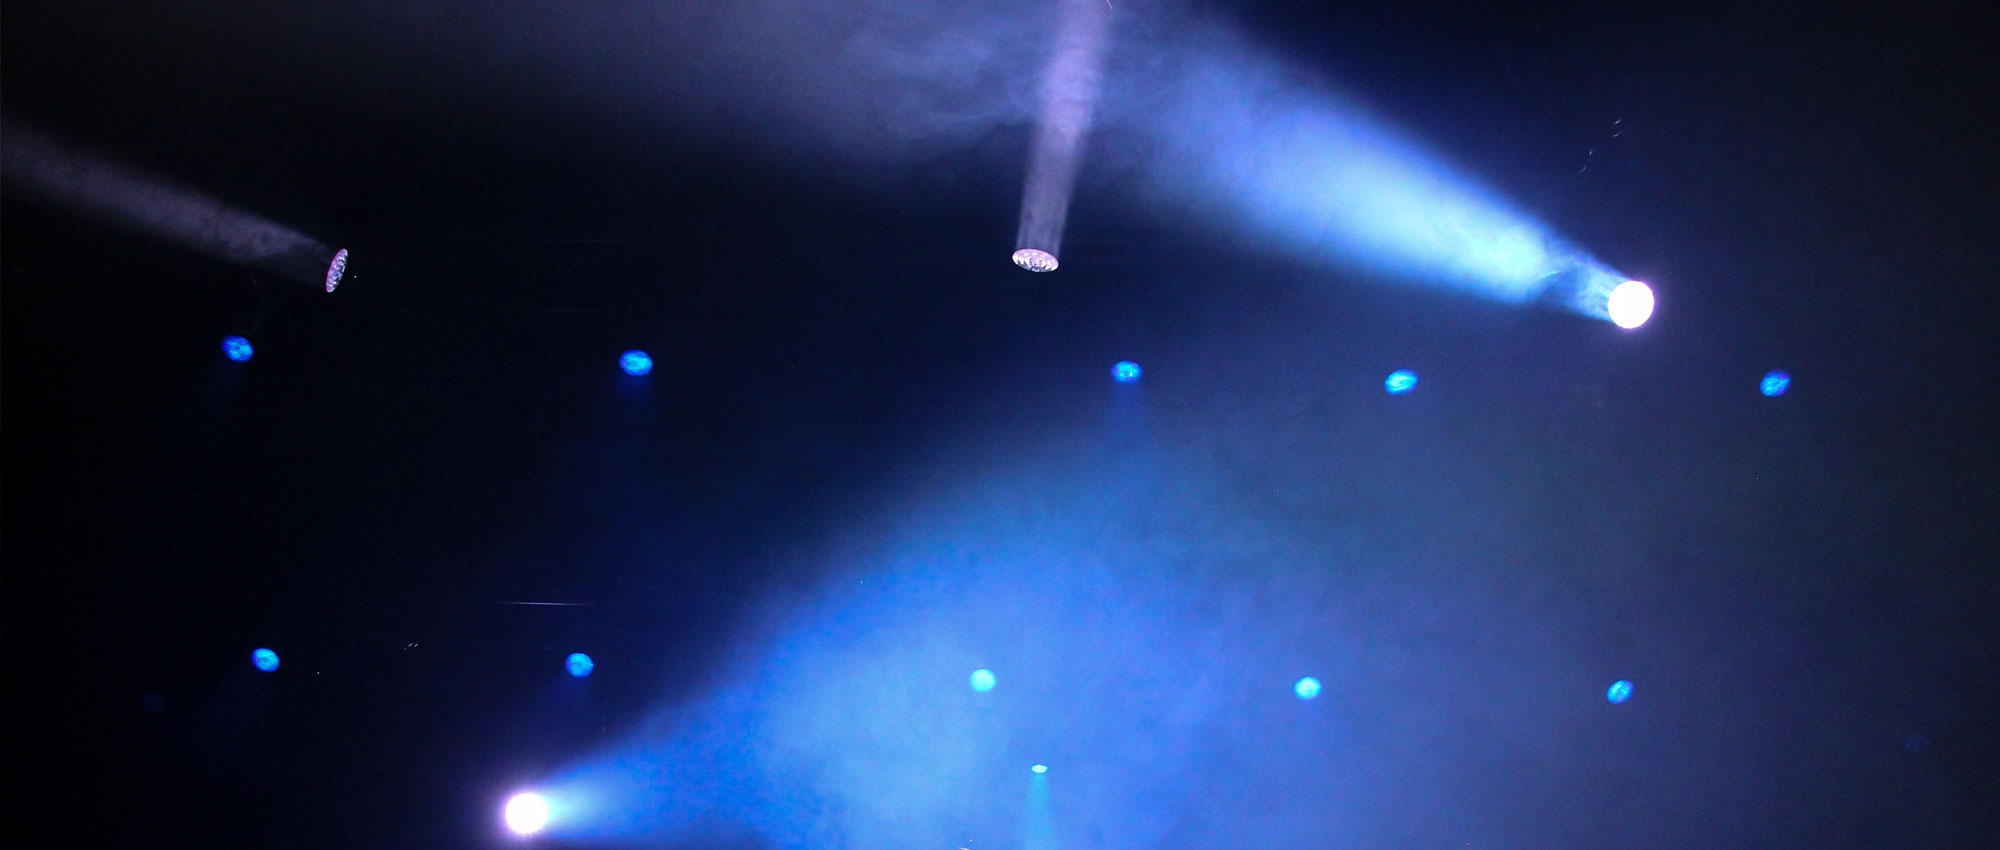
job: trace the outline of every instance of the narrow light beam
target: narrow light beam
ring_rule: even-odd
[[[1063,0],[1054,49],[1042,82],[1042,100],[1032,145],[1013,262],[1032,272],[1048,272],[1056,270],[1068,209],[1100,89],[1100,71],[1111,7],[1102,0]]]

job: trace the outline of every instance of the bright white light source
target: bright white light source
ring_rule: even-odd
[[[1056,270],[1059,264],[1055,256],[1043,250],[1030,248],[1022,248],[1013,253],[1012,258],[1017,265],[1032,272],[1048,272]]]
[[[546,824],[549,812],[546,801],[539,795],[531,792],[518,793],[507,801],[504,811],[504,819],[508,828],[516,834],[529,835],[540,831]]]
[[[1630,329],[1642,326],[1650,317],[1656,305],[1653,291],[1645,284],[1635,280],[1628,280],[1613,289],[1608,298],[1607,309],[1611,320],[1620,327]]]
[[[329,293],[334,292],[341,280],[346,268],[348,259],[348,251],[343,248],[338,251],[330,263],[324,282],[325,291]]]

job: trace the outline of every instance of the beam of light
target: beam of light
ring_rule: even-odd
[[[1791,378],[1788,373],[1781,371],[1771,371],[1760,380],[1760,392],[1767,397],[1775,397],[1783,395],[1788,391],[1791,382]]]
[[[969,678],[969,683],[972,690],[976,692],[983,693],[993,690],[997,683],[995,675],[991,670],[982,668],[974,671]]]
[[[580,678],[585,678],[591,675],[594,670],[594,660],[587,654],[579,652],[570,654],[565,661],[565,667],[571,677]]]
[[[1633,683],[1627,680],[1620,680],[1615,682],[1607,689],[1606,696],[1607,701],[1613,704],[1621,704],[1627,701],[1633,694]]]
[[[541,831],[547,824],[549,817],[549,805],[541,795],[531,792],[521,792],[509,798],[503,809],[503,820],[508,829],[518,835],[531,835]]]
[[[1411,370],[1398,370],[1391,373],[1384,381],[1384,387],[1387,393],[1394,395],[1406,394],[1412,392],[1418,384],[1418,376]]]
[[[1131,361],[1121,361],[1113,366],[1111,372],[1112,376],[1116,382],[1128,384],[1137,382],[1143,375],[1143,368],[1138,364]]]
[[[237,362],[248,362],[254,354],[254,348],[248,340],[240,336],[227,336],[222,343],[222,351],[229,360]]]
[[[630,350],[621,355],[619,362],[619,366],[624,373],[631,376],[643,376],[649,374],[653,367],[653,360],[646,352],[639,350]]]
[[[267,648],[256,648],[251,655],[252,663],[255,668],[264,672],[274,672],[280,666],[280,659],[276,652]]]
[[[1315,677],[1308,676],[1300,679],[1295,683],[1294,692],[1297,697],[1302,700],[1312,700],[1319,695],[1322,689],[1322,683]]]
[[[1055,48],[1042,79],[1041,103],[1032,144],[1013,261],[1021,267],[1037,273],[1056,270],[1068,209],[1100,89],[1100,69],[1111,9],[1103,0],[1061,0],[1063,6],[1055,37]]]
[[[80,214],[134,230],[228,262],[332,290],[338,279],[330,270],[330,261],[339,255],[328,246],[300,232],[142,170],[70,147],[35,127],[8,114],[6,135],[0,137],[0,172],[10,184],[48,202]]]

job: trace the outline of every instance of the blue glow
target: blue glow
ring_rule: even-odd
[[[1302,700],[1310,700],[1319,695],[1322,689],[1322,683],[1315,677],[1308,676],[1300,679],[1295,683],[1294,690],[1297,697]]]
[[[971,675],[969,680],[972,691],[984,693],[992,690],[997,683],[994,673],[989,669],[982,668],[974,671]]]
[[[246,362],[252,358],[254,350],[250,342],[242,336],[227,336],[222,343],[222,349],[228,359],[237,362]]]
[[[619,362],[620,368],[628,375],[635,376],[643,376],[649,374],[653,367],[653,360],[646,352],[639,350],[630,350],[621,355]]]
[[[1031,767],[1031,771],[1036,774],[1045,774],[1048,770],[1047,766],[1043,764],[1036,764]]]
[[[1385,390],[1390,394],[1395,395],[1406,394],[1414,390],[1418,382],[1418,376],[1411,370],[1398,370],[1391,373],[1384,382]]]
[[[1791,380],[1790,376],[1782,371],[1773,371],[1766,374],[1760,382],[1760,392],[1767,397],[1775,397],[1783,395],[1788,391]]]
[[[1632,696],[1634,686],[1632,682],[1625,680],[1618,680],[1607,689],[1606,698],[1611,704],[1622,704]]]
[[[571,653],[566,659],[565,666],[572,677],[581,678],[590,676],[594,670],[594,660],[585,653]]]
[[[279,656],[273,650],[266,648],[256,648],[252,654],[252,663],[255,668],[264,672],[272,672],[279,668],[280,662]]]
[[[1112,367],[1111,374],[1118,383],[1133,383],[1139,380],[1143,374],[1143,370],[1139,364],[1131,361],[1121,361]]]

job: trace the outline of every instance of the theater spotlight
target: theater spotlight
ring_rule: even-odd
[[[252,664],[258,670],[264,672],[274,672],[280,666],[280,658],[273,650],[266,648],[256,648],[252,654]]]
[[[1615,287],[1607,297],[1607,313],[1612,322],[1622,328],[1633,329],[1642,325],[1650,318],[1655,306],[1654,294],[1648,285],[1635,280],[1628,280]]]
[[[503,811],[503,819],[508,829],[518,835],[526,836],[539,832],[547,823],[549,812],[548,804],[540,795],[530,792],[521,792],[508,799]]]
[[[235,362],[246,362],[251,359],[254,353],[254,348],[248,340],[240,336],[227,336],[222,343],[222,349],[228,359]]]

